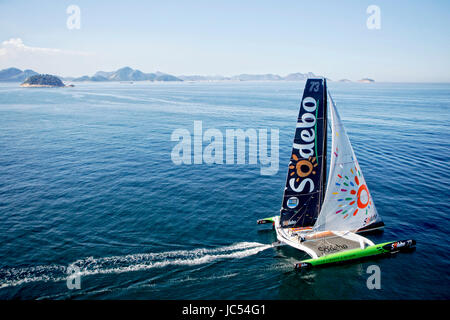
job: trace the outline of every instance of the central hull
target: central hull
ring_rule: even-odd
[[[281,228],[278,216],[273,218],[278,241],[302,251],[308,254],[311,258],[316,259],[330,252],[345,251],[356,248],[361,249],[374,245],[373,242],[366,238],[351,232],[328,231],[324,232],[313,232],[312,228]]]
[[[302,251],[309,255],[312,259],[307,259],[295,264],[295,269],[304,269],[355,260],[402,251],[414,249],[416,242],[415,240],[407,240],[388,242],[376,244],[366,238],[351,232],[339,232],[335,231],[319,232],[313,232],[307,228],[300,229],[286,228],[281,228],[278,217],[270,218],[273,223],[277,236],[278,241]],[[327,251],[322,250],[327,247],[332,249]],[[321,243],[324,243],[321,250]]]
[[[338,263],[348,261],[360,259],[379,255],[383,255],[396,252],[410,250],[414,248],[416,241],[414,240],[401,240],[403,241],[388,242],[367,247],[363,249],[355,249],[337,253],[332,254],[318,258],[314,259],[308,259],[300,262],[295,265],[295,268],[300,269],[306,269],[319,266]]]

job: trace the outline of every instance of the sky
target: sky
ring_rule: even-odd
[[[367,77],[377,81],[398,82],[450,82],[450,1],[359,0],[283,1],[246,0],[172,1],[92,1],[0,0],[0,69],[14,67],[65,76],[93,75],[97,70],[110,71],[127,66],[146,72],[160,71],[176,75],[232,75],[244,73],[257,74],[270,73],[284,75],[296,72],[312,72],[335,80],[344,79],[356,80]],[[379,29],[368,28],[367,21],[375,22],[373,12],[366,12],[370,4],[379,7]],[[74,27],[73,11],[67,12],[69,5],[76,5],[80,9],[79,28],[68,28],[67,22]]]

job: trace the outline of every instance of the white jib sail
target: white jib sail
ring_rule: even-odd
[[[319,215],[314,227],[314,231],[323,231],[327,230],[340,231],[355,231],[380,219],[354,152],[335,105],[331,97],[328,92],[329,107],[331,120],[332,144],[330,166],[327,188],[325,198]]]

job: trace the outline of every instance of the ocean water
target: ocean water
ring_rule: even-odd
[[[276,236],[270,227],[255,225],[256,219],[276,215],[279,211],[299,104],[304,86],[302,82],[232,82],[221,83],[79,83],[73,88],[43,89],[20,88],[17,84],[0,84],[0,299],[366,299],[450,299],[449,240],[450,84],[329,83],[329,88],[339,109],[379,213],[387,224],[384,233],[367,237],[376,242],[416,238],[418,247],[415,252],[301,272],[293,271],[293,264],[306,256],[294,249],[270,247]],[[170,139],[175,129],[188,129],[192,134],[195,120],[202,121],[203,129],[215,128],[224,133],[226,129],[279,129],[279,171],[271,176],[260,175],[261,164],[219,165],[207,164],[175,165],[170,155],[176,143]],[[381,271],[381,290],[367,289],[367,266],[377,264]],[[81,271],[81,289],[67,288],[67,270],[74,267]]]

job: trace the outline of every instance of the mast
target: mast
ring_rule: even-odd
[[[307,80],[298,116],[290,162],[288,168],[288,172],[280,215],[280,225],[283,227],[309,227],[313,226],[320,212],[325,193],[326,171],[326,131],[327,127],[326,110],[327,103],[326,92],[326,80],[323,78],[316,79],[311,78]]]
[[[324,77],[324,90],[323,92],[324,96],[323,101],[324,99],[323,116],[323,125],[324,131],[323,129],[324,134],[323,143],[324,144],[323,149],[323,155],[322,176],[323,180],[321,185],[322,189],[322,195],[320,203],[319,212],[325,198],[326,191],[327,171],[327,141],[328,117],[327,115],[328,103],[327,99],[328,95],[326,79]]]

